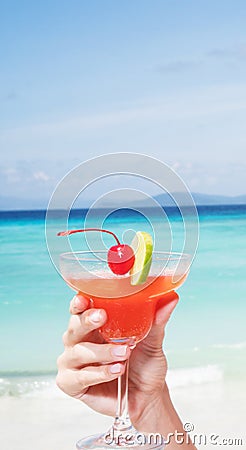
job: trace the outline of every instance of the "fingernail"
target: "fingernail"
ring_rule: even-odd
[[[75,296],[74,300],[74,304],[75,308],[79,308],[80,306],[80,298],[77,296]]]
[[[121,368],[122,368],[121,364],[115,364],[111,366],[110,367],[110,371],[112,374],[116,374],[121,372]]]
[[[101,321],[101,314],[100,310],[96,310],[92,312],[89,316],[89,320],[94,323],[97,323]]]
[[[115,356],[122,357],[120,356],[125,356],[127,351],[127,347],[126,345],[122,346],[119,346],[117,345],[112,348],[112,354]]]

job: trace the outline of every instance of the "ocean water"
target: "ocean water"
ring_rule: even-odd
[[[238,382],[245,378],[246,370],[246,337],[245,333],[246,303],[246,266],[245,262],[246,248],[246,205],[239,206],[212,206],[199,208],[200,232],[199,246],[187,281],[179,290],[180,302],[168,326],[167,336],[164,344],[170,367],[169,380],[170,384],[177,387],[228,380]],[[65,284],[53,266],[47,250],[45,236],[45,211],[20,211],[18,212],[0,212],[1,267],[0,302],[0,395],[8,395],[17,396],[38,394],[44,389],[51,389],[56,371],[56,358],[62,351],[61,337],[67,326],[69,318],[69,303],[73,293]],[[105,227],[115,232],[120,237],[130,241],[134,230],[142,230],[151,231],[151,223],[143,217],[126,209],[102,220],[100,211],[97,217],[91,218],[87,226],[98,226],[99,221]],[[176,210],[169,208],[168,214],[174,234],[173,250],[180,250],[182,242],[181,220]],[[86,211],[73,211],[69,220],[69,228],[83,227]],[[160,240],[166,240],[166,231],[163,227],[158,216],[154,214],[151,219]],[[81,234],[71,238],[73,249],[85,249],[86,242]],[[101,236],[93,236],[93,243],[101,245]],[[102,238],[106,245],[112,245],[112,239],[108,236]],[[59,228],[59,216],[54,222],[54,229]]]

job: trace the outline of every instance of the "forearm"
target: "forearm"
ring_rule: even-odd
[[[165,385],[162,393],[145,407],[143,412],[135,425],[138,430],[153,433],[158,433],[164,436],[165,440],[167,440],[166,445],[168,450],[175,450],[182,449],[193,450],[197,448],[192,443],[188,435],[184,430],[183,425],[174,407],[170,397],[168,387]]]

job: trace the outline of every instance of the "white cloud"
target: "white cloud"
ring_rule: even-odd
[[[34,172],[33,177],[34,179],[38,181],[42,181],[46,182],[50,180],[50,178],[45,172],[41,171],[36,171],[38,172]]]
[[[199,67],[201,65],[202,61],[196,60],[190,60],[186,59],[188,60],[175,60],[167,62],[158,66],[157,68],[158,72],[163,73],[182,73],[186,71],[190,71],[195,69]]]
[[[18,183],[20,180],[21,179],[19,174],[16,168],[10,167],[9,168],[3,169],[2,173],[5,177],[6,178],[6,182],[11,184]]]
[[[246,59],[246,45],[245,43],[241,43],[233,46],[229,48],[216,48],[212,50],[207,53],[207,56],[220,60],[226,61],[231,60],[245,61]]]
[[[132,126],[137,123],[148,124],[149,127],[157,121],[163,123],[171,121],[180,120],[186,121],[192,119],[218,117],[238,111],[246,110],[246,84],[245,84],[227,85],[218,85],[207,87],[194,88],[185,92],[166,95],[166,97],[161,99],[153,99],[134,106],[109,112],[90,114],[84,114],[73,117],[68,117],[65,119],[57,122],[33,124],[17,128],[10,129],[6,129],[1,132],[3,144],[10,143],[17,140],[28,139],[31,137],[37,139],[42,139],[53,136],[68,137],[72,135],[81,135],[86,132],[91,132],[102,129],[129,124]]]
[[[159,64],[156,69],[159,73],[166,74],[182,74],[188,71],[193,71],[196,69],[203,69],[209,66],[213,60],[222,64],[233,61],[238,63],[242,62],[243,64],[246,60],[246,43],[241,43],[231,47],[223,48],[215,48],[203,54],[199,57],[195,59],[176,59],[164,62],[163,64]]]

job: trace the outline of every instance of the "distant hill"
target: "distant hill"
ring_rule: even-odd
[[[0,210],[4,211],[19,210],[39,210],[37,209],[45,210],[47,207],[48,203],[47,199],[46,201],[41,199],[21,199],[17,197],[4,197],[0,196]]]
[[[211,195],[199,193],[192,193],[192,196],[196,205],[198,206],[211,205],[223,205],[246,204],[246,195],[236,196],[230,197],[232,196]],[[163,206],[170,206],[174,205],[170,197],[166,194],[165,194],[160,195],[155,197],[159,204]],[[181,197],[182,200],[182,194],[177,194],[177,198]]]
[[[15,210],[46,210],[49,201],[42,199],[21,199],[17,197],[4,197],[0,196],[0,210],[4,211]],[[192,193],[193,198],[197,206],[212,205],[229,205],[246,204],[246,195],[235,196],[231,196],[211,195],[199,193]],[[163,206],[173,206],[174,204],[171,198],[166,194],[162,194],[154,197],[157,202]],[[90,206],[90,200],[85,204],[81,205],[77,205],[77,207],[86,208]],[[178,199],[179,197],[182,201],[182,194],[176,194]],[[142,199],[139,206],[144,206],[144,202]],[[133,203],[132,203],[130,199],[128,204],[130,208]],[[104,207],[110,206],[106,202],[105,205],[100,205]],[[115,203],[117,207],[117,199],[115,199]],[[134,206],[136,206],[136,202],[134,202]]]

